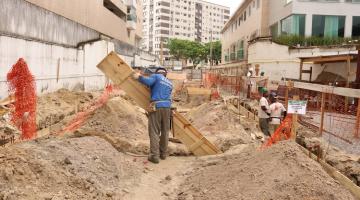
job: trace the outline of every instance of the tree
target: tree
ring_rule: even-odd
[[[167,44],[167,47],[170,51],[170,53],[175,59],[184,61],[183,62],[183,68],[189,58],[193,62],[194,66],[194,68],[202,61],[206,60],[210,60],[218,64],[221,59],[221,44],[219,41],[215,42],[213,42],[213,54],[211,59],[210,56],[210,43],[205,44],[199,43],[201,42],[187,40],[177,39],[170,39]]]
[[[221,60],[221,52],[222,48],[221,43],[220,41],[214,41],[216,42],[212,42],[212,56],[210,59],[211,52],[210,54],[211,46],[211,42],[205,44],[206,49],[209,61],[215,63],[217,66]]]

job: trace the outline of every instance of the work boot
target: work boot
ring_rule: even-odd
[[[148,159],[148,161],[153,162],[151,163],[158,164],[159,163],[159,159],[154,156],[149,156]]]
[[[161,160],[165,160],[167,156],[165,155],[167,154],[160,154],[160,158]]]

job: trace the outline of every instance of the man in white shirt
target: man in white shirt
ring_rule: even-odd
[[[264,135],[269,136],[270,136],[269,127],[269,118],[270,114],[269,111],[269,107],[268,100],[266,99],[268,96],[268,92],[266,88],[261,88],[260,94],[261,93],[262,93],[262,97],[260,98],[259,105],[258,115],[259,119],[259,124],[260,128]]]
[[[285,108],[281,103],[277,101],[277,94],[275,93],[271,93],[270,96],[270,101],[273,103],[269,106],[270,114],[270,118],[269,129],[271,134],[273,134],[280,125],[282,121],[282,119],[286,117],[287,113],[286,109]]]

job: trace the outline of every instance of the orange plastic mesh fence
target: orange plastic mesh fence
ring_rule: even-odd
[[[15,97],[14,109],[11,115],[11,120],[17,127],[22,133],[21,135],[21,139],[30,139],[36,136],[36,129],[37,131],[36,122],[36,87],[35,80],[28,67],[27,64],[23,58],[20,58],[15,65],[13,65],[11,69],[7,75],[7,79],[9,87],[9,91],[10,95],[14,95]]]
[[[269,147],[273,144],[277,143],[279,141],[283,140],[287,140],[291,137],[292,121],[292,117],[291,115],[287,115],[286,117],[272,135],[261,147],[261,149],[263,149],[267,147]]]
[[[66,126],[63,130],[58,133],[61,134],[62,134],[66,132],[71,132],[76,130],[81,127],[91,114],[99,108],[106,104],[109,99],[111,94],[113,91],[113,87],[112,85],[108,85],[105,89],[101,96],[95,101],[85,108],[84,111],[77,113],[77,114]]]

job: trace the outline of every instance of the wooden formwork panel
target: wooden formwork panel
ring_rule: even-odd
[[[133,69],[124,62],[115,52],[112,52],[102,60],[97,66],[114,84],[118,86],[122,89],[142,108],[148,111],[150,103],[150,93],[149,89],[145,87],[139,82],[131,77],[134,73]]]
[[[214,145],[209,141],[185,118],[179,113],[175,110],[173,113],[173,129],[174,137],[178,139],[184,144],[187,146],[188,150],[192,152],[195,155],[199,156],[208,155],[212,155],[217,154],[222,152]]]
[[[112,52],[102,60],[97,66],[114,84],[118,86],[126,92],[130,97],[134,99],[139,106],[149,112],[150,96],[150,90],[142,84],[135,80],[131,78],[132,74],[134,73],[133,69],[124,62],[115,52]],[[197,156],[210,155],[216,154],[221,152],[218,148],[206,139],[195,127],[191,125],[189,121],[185,119],[182,115],[175,111],[173,113],[173,130],[174,136],[182,142],[193,154]]]

